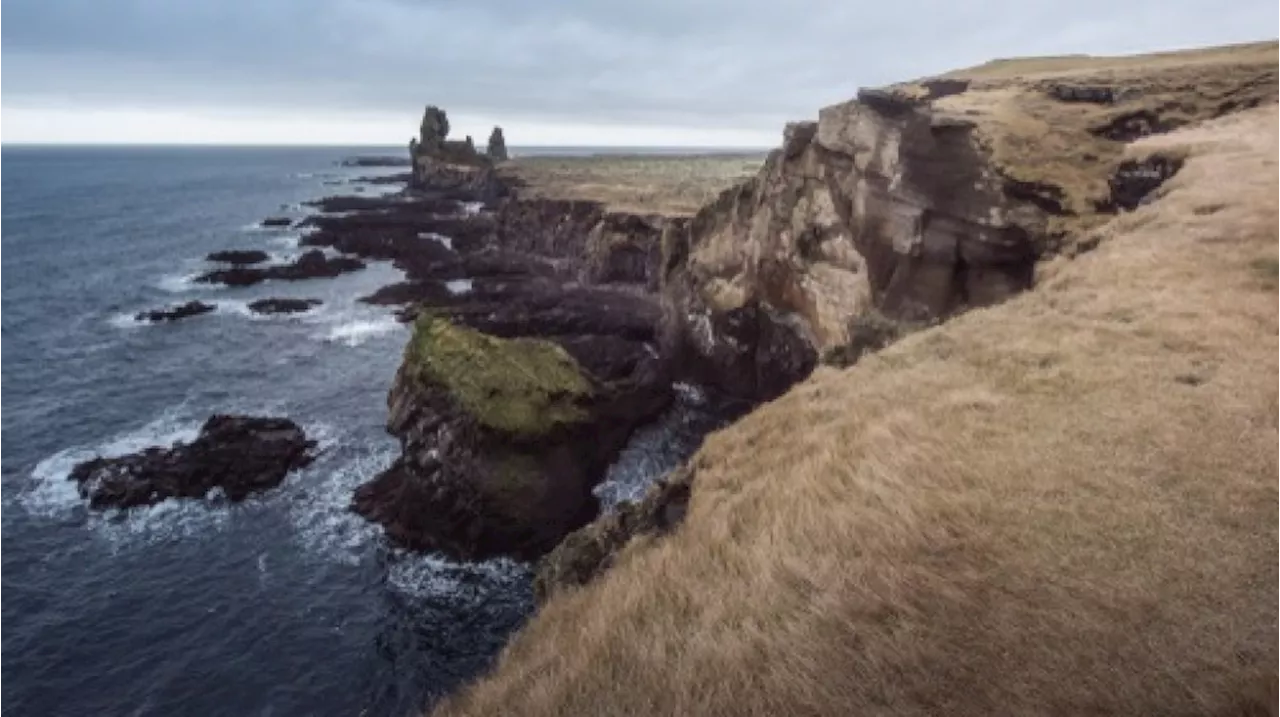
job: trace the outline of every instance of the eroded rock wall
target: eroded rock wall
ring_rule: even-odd
[[[671,226],[663,242],[664,350],[691,376],[747,398],[770,399],[807,374],[820,354],[849,342],[849,321],[873,309],[889,317],[916,322],[944,317],[966,308],[991,304],[1030,286],[1045,213],[1032,203],[1012,197],[980,147],[971,122],[933,112],[928,102],[866,90],[857,99],[823,109],[818,121],[788,125],[782,147],[772,153],[756,178],[725,192],[686,226]]]

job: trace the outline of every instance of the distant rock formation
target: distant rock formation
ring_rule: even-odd
[[[486,150],[486,154],[492,161],[496,162],[505,161],[509,158],[505,142],[503,131],[501,127],[495,126],[492,131],[487,143]]]
[[[477,152],[473,139],[468,135],[462,140],[448,140],[450,126],[446,112],[442,109],[430,104],[425,109],[418,136],[410,140],[409,147],[413,168],[413,184],[422,185],[427,176],[438,170],[440,165],[459,165],[472,168],[488,168],[495,161],[501,161],[507,158],[505,142],[500,128],[496,127],[491,135],[488,149],[484,154]],[[495,136],[497,142],[495,151]]]

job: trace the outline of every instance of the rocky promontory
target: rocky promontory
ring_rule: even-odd
[[[381,524],[394,542],[413,549],[439,551],[466,560],[502,554],[531,558],[550,550],[564,534],[593,518],[597,509],[590,489],[637,425],[653,416],[671,400],[657,357],[636,363],[626,375],[607,380],[586,369],[556,342],[533,338],[501,338],[457,325],[426,311],[419,316],[389,398],[388,430],[401,440],[402,456],[387,470],[357,491],[353,505],[357,512]]]

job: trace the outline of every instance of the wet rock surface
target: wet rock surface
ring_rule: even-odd
[[[292,281],[316,278],[331,278],[347,272],[356,271],[365,268],[365,262],[349,257],[329,257],[317,249],[306,252],[290,263],[286,264],[262,266],[244,266],[238,265],[228,269],[220,269],[207,272],[197,277],[195,281],[202,283],[218,283],[230,286],[249,286],[268,280],[281,280]]]
[[[323,303],[320,299],[267,298],[253,301],[248,304],[248,308],[252,311],[259,314],[285,314],[306,312]]]
[[[270,217],[264,219],[260,222],[260,226],[267,228],[279,228],[288,227],[293,224],[293,219],[288,217]]]
[[[177,443],[168,448],[154,447],[129,455],[112,458],[95,458],[78,464],[69,475],[92,509],[125,508],[152,504],[171,498],[202,498],[219,488],[228,500],[238,502],[254,494],[277,486],[289,472],[311,463],[315,441],[307,439],[302,428],[288,419],[225,415],[215,415],[207,420],[196,439],[189,443]]]
[[[206,260],[213,262],[229,263],[240,265],[245,265],[261,263],[266,261],[271,257],[267,252],[260,250],[223,250],[213,252],[207,255]]]
[[[161,309],[140,312],[135,315],[135,319],[139,321],[155,322],[172,321],[213,312],[217,306],[196,300],[183,304]]]

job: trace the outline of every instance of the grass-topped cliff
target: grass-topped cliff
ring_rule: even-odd
[[[1217,90],[1198,91],[1194,76],[1271,73],[1268,101],[1253,109],[1215,105],[1186,126],[1135,141],[1110,143],[1090,175],[1061,191],[1088,219],[1066,227],[1069,251],[1040,257],[1031,290],[916,333],[844,370],[826,367],[707,441],[689,464],[691,497],[683,522],[670,535],[638,538],[594,582],[558,591],[510,644],[492,673],[438,707],[438,715],[468,715],[1265,714],[1276,706],[1277,554],[1277,109],[1274,98],[1275,43],[1262,46],[1144,58],[1005,61],[968,72],[995,82],[949,103],[960,115],[976,118],[990,148],[1010,168],[1052,168],[1070,149],[1054,127],[1088,127],[1077,114],[1114,111],[1070,101],[1041,104],[1048,82],[1159,81],[1173,71],[1193,104]],[[1096,215],[1084,203],[1123,159],[1143,159],[1154,153],[1182,160],[1181,169],[1136,210]],[[1002,121],[1009,107],[1035,109],[1035,127]]]

